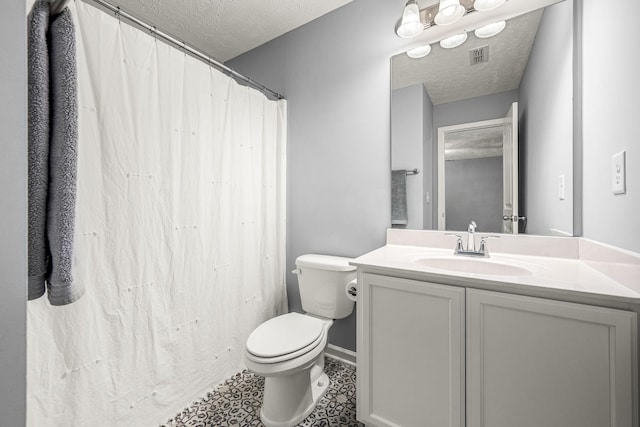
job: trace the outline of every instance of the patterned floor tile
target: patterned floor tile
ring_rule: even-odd
[[[262,401],[264,385],[264,379],[246,370],[233,376],[204,397],[178,414],[161,427],[263,427],[259,417],[260,406]],[[355,393],[356,373],[354,367],[326,357],[325,371],[330,379],[330,384],[326,394],[321,400],[316,408],[299,426],[304,427],[352,427],[364,425],[356,421]]]

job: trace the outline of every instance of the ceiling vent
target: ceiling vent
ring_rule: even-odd
[[[470,65],[475,65],[488,62],[489,60],[489,45],[484,46],[472,49],[469,50]]]

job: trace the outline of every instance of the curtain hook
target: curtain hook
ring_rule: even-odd
[[[118,23],[121,24],[121,8],[118,6],[117,5],[117,10],[115,11],[115,15],[118,20]]]

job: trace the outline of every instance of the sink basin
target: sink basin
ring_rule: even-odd
[[[424,258],[414,261],[418,264],[423,266],[441,270],[446,270],[452,272],[505,276],[529,276],[533,274],[530,270],[517,266],[487,259],[459,258],[448,257],[444,258],[435,257],[433,258]]]

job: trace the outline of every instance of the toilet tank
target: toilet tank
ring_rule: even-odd
[[[325,255],[309,254],[297,257],[296,262],[299,289],[303,310],[310,314],[332,319],[340,319],[349,316],[353,310],[354,302],[348,299],[346,295],[346,285],[356,278],[356,267],[349,265],[350,258]]]

